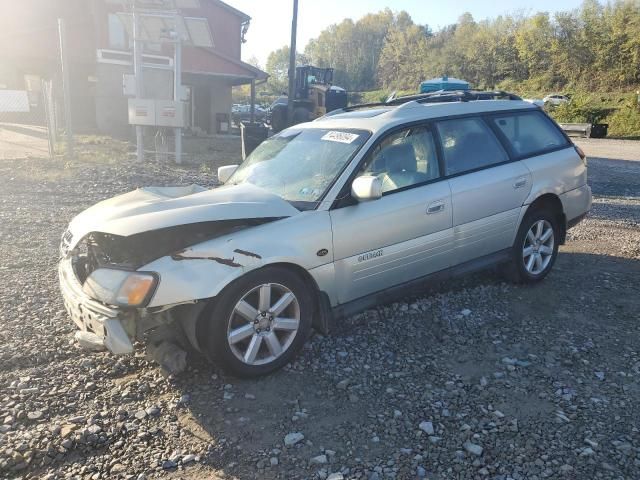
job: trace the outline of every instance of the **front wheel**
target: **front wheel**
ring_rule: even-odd
[[[271,127],[274,133],[278,133],[279,132],[287,127],[287,109],[286,105],[276,105],[272,110],[270,119]]]
[[[544,279],[551,269],[557,256],[558,248],[559,231],[555,216],[543,210],[533,211],[526,214],[521,224],[512,249],[512,263],[509,269],[509,275],[512,280],[521,283],[535,283]]]
[[[301,107],[296,107],[293,112],[293,124],[305,123],[309,121],[310,121],[311,114],[309,110],[307,108]]]
[[[268,267],[248,274],[228,286],[218,297],[210,317],[203,319],[208,322],[203,331],[207,333],[203,342],[209,356],[221,363],[224,368],[239,376],[246,377],[253,377],[267,374],[280,368],[290,361],[306,340],[310,331],[313,312],[311,298],[305,282],[292,271],[278,267]]]

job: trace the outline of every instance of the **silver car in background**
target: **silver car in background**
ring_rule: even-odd
[[[429,95],[394,99],[393,103],[351,107],[308,123],[289,128],[265,141],[241,165],[220,168],[221,187],[209,190],[198,186],[145,188],[101,202],[73,219],[63,237],[59,275],[66,308],[82,333],[117,354],[131,353],[135,339],[144,341],[162,365],[174,372],[184,367],[183,348],[192,347],[241,377],[262,375],[284,366],[304,344],[312,327],[326,333],[331,320],[412,292],[426,281],[502,264],[512,280],[527,283],[539,282],[550,272],[567,230],[581,220],[591,208],[591,192],[587,182],[587,164],[584,155],[540,108],[515,98],[469,101],[467,93],[457,101],[443,101]]]

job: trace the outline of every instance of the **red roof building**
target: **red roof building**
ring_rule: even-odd
[[[60,77],[57,18],[64,18],[67,33],[72,109],[75,129],[93,130],[121,136],[131,135],[127,112],[128,99],[123,90],[123,76],[132,74],[133,42],[131,0],[69,0],[50,2],[38,0],[23,0],[13,3],[0,19],[0,88],[17,89],[37,89],[37,78],[52,79],[59,87]],[[162,32],[168,28],[180,31],[188,41],[183,43],[181,67],[185,116],[188,127],[214,134],[219,128],[219,119],[231,113],[231,87],[266,79],[267,73],[241,61],[241,47],[250,22],[249,16],[219,0],[136,0],[141,16],[141,37],[144,41],[143,60],[144,98],[171,99],[173,92],[173,45],[162,41]]]

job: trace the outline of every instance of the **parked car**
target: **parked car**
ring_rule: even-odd
[[[570,101],[570,97],[568,95],[554,94],[550,94],[552,95],[547,95],[543,100],[544,104],[547,105],[557,106]]]
[[[545,103],[546,102],[542,99],[532,98],[523,98],[523,101],[531,103],[539,107],[544,107]]]
[[[251,105],[242,104],[244,105],[232,106],[232,120],[237,126],[242,122],[247,122],[251,120]],[[255,105],[254,117],[256,121],[260,122],[264,122],[267,114],[267,110],[258,105]]]
[[[240,165],[219,168],[220,187],[208,190],[200,186],[143,188],[99,203],[73,218],[62,240],[59,275],[64,304],[83,334],[103,344],[115,354],[132,353],[135,338],[161,352],[172,352],[176,342],[190,345],[238,376],[266,375],[290,362],[314,328],[325,332],[333,320],[391,299],[420,291],[425,282],[500,264],[511,279],[524,283],[539,283],[551,270],[568,229],[577,224],[590,210],[591,198],[585,155],[541,109],[521,100],[469,100],[469,92],[463,93],[468,101],[445,102],[452,94],[419,95],[383,104],[347,108],[309,123],[296,125],[266,140]],[[158,359],[167,365],[169,354]]]

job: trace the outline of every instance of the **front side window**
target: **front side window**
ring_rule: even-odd
[[[566,139],[556,127],[540,112],[534,111],[501,115],[493,118],[492,121],[504,135],[511,146],[516,156],[527,156],[550,149],[562,147],[567,145]]]
[[[403,188],[424,183],[438,178],[440,174],[435,145],[431,130],[424,126],[420,126],[401,130],[388,136],[369,153],[358,175],[374,175],[381,179],[382,183],[383,193],[387,193]]]
[[[474,117],[441,121],[436,124],[442,146],[444,155],[446,175],[453,175],[508,161],[508,156],[492,132],[482,119]]]
[[[362,130],[330,129],[311,128],[303,129],[292,128],[283,131],[265,141],[249,155],[226,184],[251,183],[281,197],[302,209],[314,208],[334,181],[369,137],[370,133]]]

